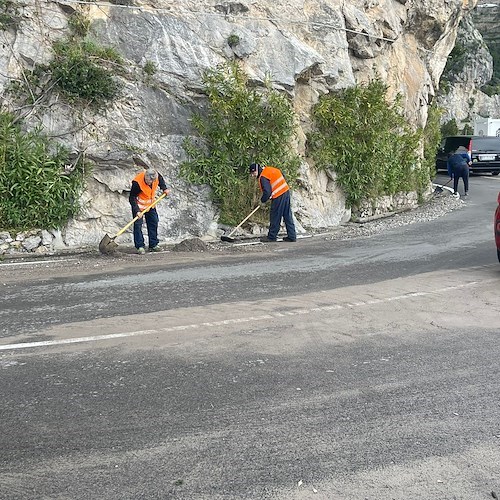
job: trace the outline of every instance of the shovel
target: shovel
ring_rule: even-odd
[[[99,249],[102,254],[110,254],[115,250],[118,245],[114,240],[124,232],[140,218],[144,214],[152,208],[162,199],[167,195],[164,193],[156,199],[152,204],[147,207],[138,215],[121,229],[111,238],[107,233],[99,243]]]
[[[236,231],[239,228],[260,208],[260,205],[256,205],[258,206],[246,217],[226,236],[225,235],[221,236],[221,240],[223,241],[230,242],[234,242],[235,240],[236,239],[231,237]]]

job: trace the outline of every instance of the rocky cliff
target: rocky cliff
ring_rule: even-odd
[[[490,46],[498,46],[500,43],[500,34],[498,30],[500,23],[500,0],[479,0],[479,1],[476,7],[472,12],[472,18],[474,25],[481,34],[485,42]]]
[[[388,83],[393,94],[402,93],[407,118],[417,127],[425,123],[429,104],[437,90],[440,78],[456,39],[459,23],[476,5],[476,0],[448,0],[442,3],[431,0],[331,0],[217,1],[209,0],[88,2],[27,0],[23,5],[18,26],[3,31],[0,49],[0,85],[6,106],[13,106],[5,90],[11,79],[20,79],[37,64],[50,61],[53,56],[51,43],[67,33],[69,15],[80,9],[90,21],[90,36],[102,45],[114,47],[126,61],[126,70],[119,77],[123,85],[122,96],[104,111],[76,110],[56,94],[33,106],[26,116],[31,127],[42,124],[47,133],[94,161],[95,165],[84,195],[84,212],[64,229],[62,236],[65,246],[95,245],[105,233],[114,233],[131,218],[127,192],[136,170],[131,156],[138,153],[162,172],[172,186],[172,197],[159,208],[162,241],[175,241],[194,236],[215,236],[217,232],[217,209],[211,204],[209,188],[188,184],[179,177],[178,169],[185,156],[181,141],[194,133],[190,121],[193,112],[204,106],[201,78],[204,71],[228,59],[238,58],[253,81],[259,85],[269,76],[273,86],[291,95],[299,121],[297,150],[303,156],[302,173],[305,189],[294,192],[294,209],[300,225],[312,227],[332,227],[349,217],[343,196],[331,178],[310,168],[304,149],[304,138],[309,126],[310,110],[320,95],[379,76]],[[154,63],[155,74],[145,76],[143,69],[150,62]],[[231,46],[227,41],[233,36],[239,43]]]
[[[482,117],[500,118],[500,96],[495,93],[486,93],[481,90],[484,86],[492,81],[494,66],[494,62],[491,52],[496,51],[500,56],[500,36],[498,32],[500,17],[500,0],[479,0],[478,4],[468,15],[463,17],[458,30],[455,51],[449,56],[448,65],[442,77],[438,101],[439,105],[444,109],[443,122],[454,119],[461,131],[466,127],[473,129],[475,118]],[[497,59],[496,64],[500,63]]]

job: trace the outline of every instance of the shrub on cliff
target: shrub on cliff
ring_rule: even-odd
[[[26,106],[39,106],[46,103],[53,92],[57,92],[76,108],[86,108],[90,106],[96,109],[104,109],[106,105],[119,95],[121,85],[116,77],[124,72],[124,63],[122,58],[114,47],[105,47],[86,37],[91,21],[79,12],[75,12],[68,19],[69,32],[67,36],[52,43],[53,53],[53,58],[48,64],[35,64],[31,71],[25,71],[22,78],[12,80],[8,88],[12,96],[19,101],[17,107]]]
[[[14,229],[23,230],[35,228],[40,229],[49,229],[61,227],[73,216],[78,213],[80,207],[79,202],[84,180],[83,161],[79,161],[71,172],[65,170],[65,165],[68,159],[68,151],[59,145],[54,144],[39,131],[23,132],[12,114],[0,111],[0,229]]]
[[[114,49],[101,47],[92,41],[71,39],[58,41],[53,44],[55,57],[49,65],[49,70],[52,76],[52,80],[56,86],[70,101],[78,99],[100,106],[113,99],[118,95],[120,87],[114,77],[113,71],[108,66],[115,65],[116,69],[121,69],[121,59]]]
[[[276,166],[283,170],[288,179],[292,184],[297,175],[299,159],[290,146],[295,128],[295,117],[292,106],[286,96],[274,90],[268,85],[263,89],[251,87],[245,74],[236,63],[228,63],[205,73],[204,81],[208,102],[207,108],[203,114],[198,114],[193,117],[193,124],[202,141],[189,138],[183,143],[189,159],[181,165],[181,172],[188,181],[198,184],[207,184],[212,187],[213,196],[221,211],[220,220],[227,223],[239,222],[257,200],[256,182],[249,178],[248,167],[250,163],[255,162]]]
[[[313,109],[314,129],[308,136],[308,151],[319,169],[333,169],[337,174],[337,181],[345,192],[348,206],[353,207],[359,206],[361,201],[375,199],[384,195],[391,195],[398,192],[415,190],[421,193],[430,183],[430,170],[428,164],[422,165],[418,152],[421,145],[422,131],[412,131],[402,113],[398,99],[393,103],[388,103],[386,98],[387,86],[378,80],[368,84],[356,86],[336,91],[322,97]]]
[[[11,0],[0,0],[0,31],[15,27],[19,24],[20,17],[20,11],[21,5],[17,1]]]

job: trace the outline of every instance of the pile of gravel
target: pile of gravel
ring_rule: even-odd
[[[172,250],[179,252],[204,252],[208,250],[207,244],[199,238],[190,238],[192,239],[187,239],[173,246]]]

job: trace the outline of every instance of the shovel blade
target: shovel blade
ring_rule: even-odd
[[[99,249],[102,254],[108,254],[113,253],[116,248],[119,246],[116,242],[115,244],[114,238],[109,237],[108,233],[103,238],[99,244]]]
[[[221,236],[221,241],[230,242],[232,243],[236,241],[236,239],[228,236],[223,236],[225,235]]]

